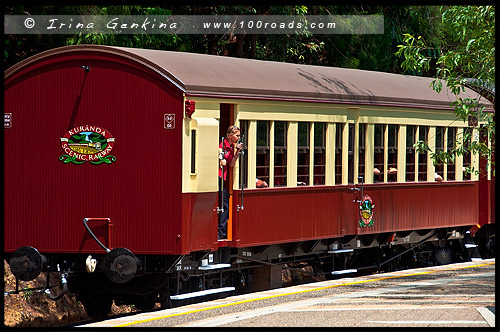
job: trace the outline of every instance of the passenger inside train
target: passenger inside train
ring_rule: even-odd
[[[227,130],[225,139],[220,143],[219,148],[221,152],[219,164],[219,192],[222,196],[222,210],[219,215],[218,232],[218,236],[219,240],[227,239],[227,222],[229,218],[229,191],[227,187],[227,175],[228,165],[232,169],[243,147],[243,143],[239,142],[240,138],[240,129],[232,124]]]

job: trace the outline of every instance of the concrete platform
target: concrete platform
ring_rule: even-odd
[[[135,327],[463,327],[482,328],[495,327],[495,259],[477,261],[402,271],[352,278],[345,278],[265,291],[180,307],[112,319],[106,321],[84,325],[86,327],[126,326]]]

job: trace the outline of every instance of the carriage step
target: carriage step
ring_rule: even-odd
[[[170,299],[175,300],[181,300],[196,297],[225,292],[235,291],[235,287],[223,287],[221,288],[211,289],[200,291],[190,293],[175,295],[170,296]]]
[[[209,270],[220,269],[227,268],[231,266],[231,264],[225,263],[218,263],[220,264],[207,265],[203,265],[198,267],[199,270]]]
[[[352,252],[355,250],[353,249],[338,249],[334,250],[329,250],[328,253],[333,254],[343,253]]]
[[[336,275],[352,273],[357,273],[357,269],[346,269],[348,270],[344,270],[332,271],[331,273],[332,275]]]

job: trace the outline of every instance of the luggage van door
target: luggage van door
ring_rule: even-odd
[[[215,249],[217,241],[218,205],[218,160],[219,120],[213,117],[200,117],[201,112],[197,112],[189,119],[185,133],[183,161],[184,192],[188,202],[186,206],[188,210],[186,214],[190,224],[189,228],[190,236],[190,245],[192,249],[211,248]]]

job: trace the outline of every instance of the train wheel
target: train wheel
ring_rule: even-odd
[[[141,297],[140,297],[134,300],[134,304],[139,310],[144,311],[149,311],[153,310],[157,301],[157,294],[153,294]]]
[[[488,242],[488,251],[489,255],[488,258],[495,258],[495,238],[490,238]]]
[[[485,259],[491,258],[495,257],[494,252],[495,252],[494,247],[494,238],[492,239],[485,237],[476,237],[474,240],[477,245],[477,247],[482,258]]]
[[[161,293],[160,304],[161,309],[168,309],[173,308],[173,304],[171,299],[170,298],[170,293],[169,291],[165,291]]]
[[[436,262],[440,265],[444,265],[449,264],[453,262],[453,257],[449,249],[445,248],[438,248],[434,250],[434,255]]]
[[[95,319],[101,319],[106,317],[111,310],[111,306],[113,301],[111,297],[103,295],[93,295],[81,300],[81,301],[88,316]]]

